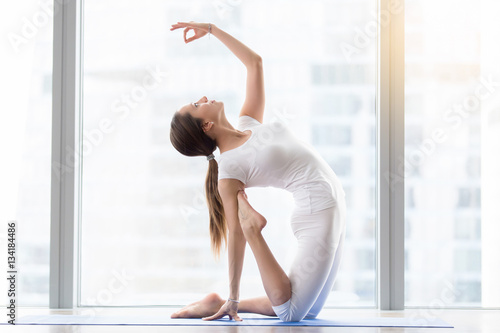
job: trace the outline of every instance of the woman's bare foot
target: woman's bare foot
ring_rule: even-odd
[[[241,226],[243,231],[246,236],[250,233],[255,233],[260,232],[265,226],[267,222],[265,218],[252,207],[249,203],[246,195],[244,191],[239,191],[237,195],[238,203],[238,214]]]
[[[215,293],[209,294],[201,300],[186,306],[180,310],[172,314],[170,318],[200,318],[213,315],[213,314],[217,313],[222,306],[225,302],[219,295]]]

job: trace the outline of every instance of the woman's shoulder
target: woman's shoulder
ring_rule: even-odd
[[[238,120],[238,127],[237,125],[238,130],[243,131],[263,124],[259,122],[259,121],[249,116],[245,116],[240,116]]]

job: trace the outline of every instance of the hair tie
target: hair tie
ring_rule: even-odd
[[[207,160],[209,161],[213,159],[215,159],[215,158],[214,154],[211,154],[207,156]]]

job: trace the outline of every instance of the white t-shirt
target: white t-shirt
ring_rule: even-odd
[[[237,128],[241,131],[251,130],[251,136],[243,145],[220,154],[219,161],[219,179],[238,179],[248,187],[265,187],[269,186],[284,189],[293,193],[296,208],[295,213],[308,214],[334,206],[338,195],[345,195],[338,177],[330,167],[312,147],[297,139],[290,130],[283,125],[277,122],[262,124],[255,119],[248,116],[241,116]]]

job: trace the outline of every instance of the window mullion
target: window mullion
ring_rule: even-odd
[[[79,105],[80,49],[79,45],[80,23],[80,0],[58,1],[54,0],[54,24],[53,53],[52,130],[51,187],[51,230],[50,253],[50,277],[49,304],[51,308],[73,308],[76,303],[77,233],[77,194],[79,169],[78,138],[77,116],[79,111]]]
[[[378,83],[377,109],[378,113],[378,133],[377,137],[379,153],[378,158],[378,252],[377,258],[378,264],[378,302],[381,310],[399,310],[404,309],[404,1],[380,0],[379,4]]]

